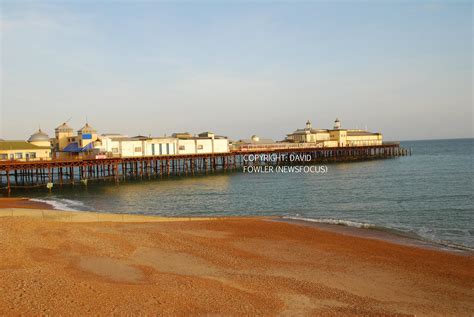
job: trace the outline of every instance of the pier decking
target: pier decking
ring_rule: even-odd
[[[246,165],[258,165],[315,164],[329,162],[363,160],[398,157],[411,154],[409,150],[400,147],[398,143],[387,143],[382,145],[372,146],[321,148],[262,148],[242,149],[224,153],[130,157],[124,157],[97,159],[74,159],[24,162],[8,161],[0,162],[0,188],[8,193],[13,189],[41,187],[50,189],[67,185],[87,185],[88,181],[109,180],[118,183],[130,178],[152,178],[174,176],[186,176],[213,173],[219,171],[230,171],[237,170]],[[277,154],[278,159],[273,161],[255,160],[246,160],[245,157],[254,154]],[[303,154],[311,159],[302,162],[291,162],[284,156],[297,155]]]

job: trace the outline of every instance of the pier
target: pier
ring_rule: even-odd
[[[213,173],[221,171],[237,171],[247,165],[290,165],[317,164],[333,162],[380,159],[411,155],[411,151],[401,147],[397,142],[373,146],[318,148],[299,147],[295,148],[243,148],[224,153],[150,156],[130,157],[93,158],[50,160],[21,162],[15,161],[6,161],[0,162],[0,189],[8,194],[14,189],[45,188],[51,190],[58,187],[75,185],[86,186],[90,182],[103,180],[119,183],[129,179],[147,179],[175,176],[189,176]],[[287,158],[291,155],[303,155],[309,159],[302,162],[292,162]],[[271,161],[257,159],[265,155],[274,155],[277,159]],[[245,160],[250,154],[258,158],[254,160]]]

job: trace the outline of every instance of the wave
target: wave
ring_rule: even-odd
[[[82,202],[68,199],[42,199],[32,198],[31,201],[39,202],[48,204],[53,207],[53,209],[57,210],[70,211],[81,211],[85,209],[85,205]]]
[[[342,225],[351,227],[362,228],[377,228],[377,226],[373,224],[353,221],[348,220],[336,219],[327,218],[325,219],[299,217],[291,216],[283,216],[282,219],[295,220],[311,222],[326,224]]]
[[[339,225],[364,229],[373,229],[394,235],[425,243],[426,244],[434,245],[444,249],[473,252],[474,248],[463,244],[434,238],[433,236],[429,237],[421,232],[406,231],[398,229],[386,227],[369,223],[338,219],[326,218],[311,218],[295,216],[282,216],[281,219],[292,220],[316,223],[325,224]]]

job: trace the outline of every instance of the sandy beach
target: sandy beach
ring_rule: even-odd
[[[0,215],[0,315],[90,315],[135,314],[191,315],[200,314],[275,315],[381,315],[470,316],[474,310],[474,258],[472,254],[462,252],[456,253],[396,244],[371,238],[365,238],[264,218],[162,218],[141,216],[126,219],[119,215],[109,215],[110,219],[99,218],[93,213],[72,213],[40,209],[11,209],[19,206],[9,201]],[[29,203],[19,201],[22,208]],[[80,214],[95,218],[81,218]]]

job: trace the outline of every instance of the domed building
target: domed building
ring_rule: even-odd
[[[51,140],[49,136],[44,132],[40,129],[38,129],[38,131],[31,135],[29,139],[28,140],[29,143],[40,147],[51,147]]]
[[[11,161],[24,161],[47,160],[51,160],[51,140],[48,135],[40,129],[38,131],[31,135],[28,141],[4,140],[0,140],[0,161],[10,160]]]

